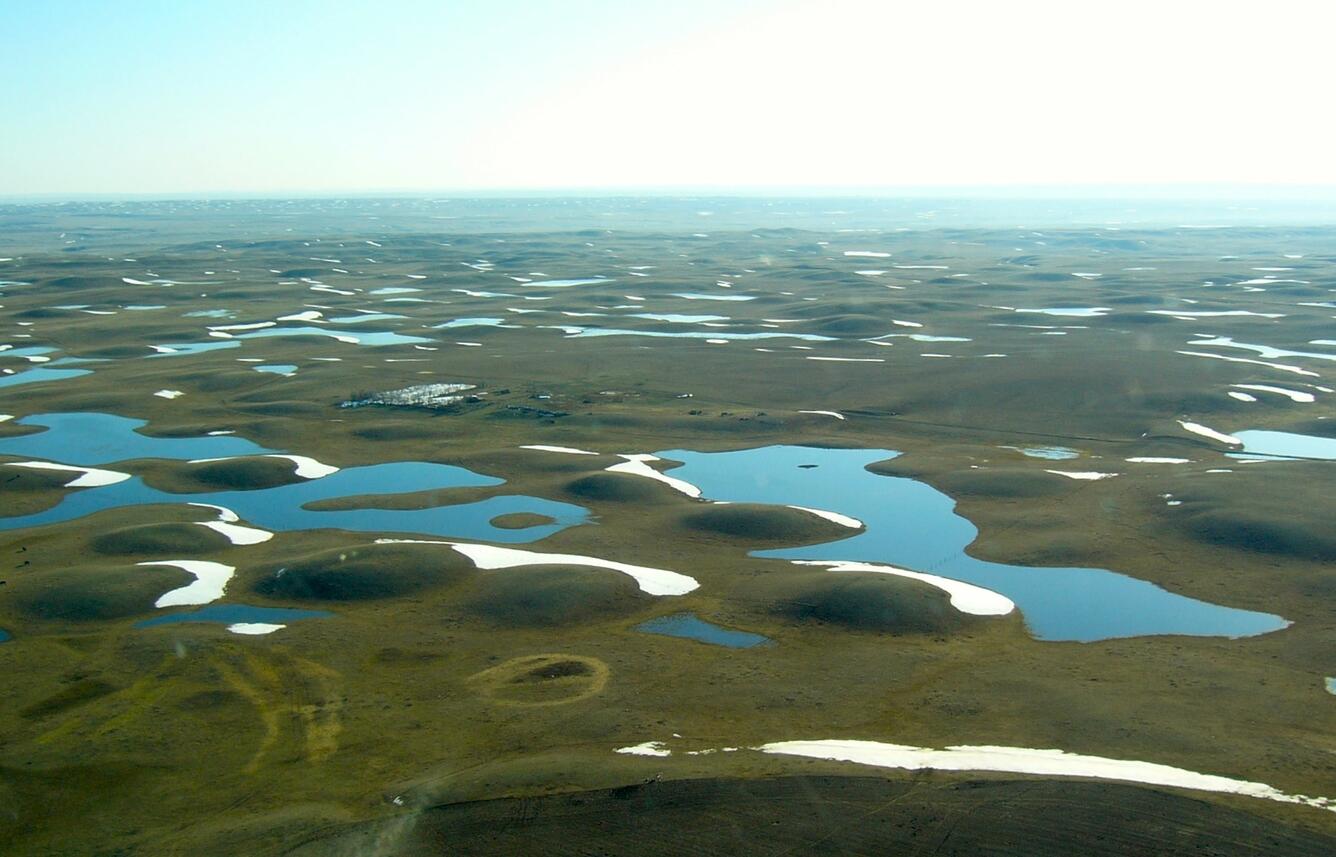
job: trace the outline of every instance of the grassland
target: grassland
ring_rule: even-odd
[[[1,382],[73,357],[83,376],[0,387],[0,440],[37,431],[19,420],[46,412],[103,412],[143,419],[154,438],[226,432],[342,468],[402,460],[452,464],[506,480],[503,485],[323,501],[326,508],[430,508],[519,493],[580,505],[592,519],[524,548],[674,570],[701,582],[689,595],[650,597],[616,573],[569,565],[482,572],[448,546],[375,544],[376,535],[329,529],[278,532],[266,542],[240,546],[201,526],[214,512],[184,505],[128,506],[41,528],[0,531],[0,668],[0,849],[12,854],[569,853],[631,850],[631,824],[662,853],[811,851],[986,853],[1320,853],[1332,850],[1336,816],[1317,809],[1193,792],[1014,776],[900,772],[715,749],[799,738],[855,738],[929,747],[970,744],[1036,747],[1147,761],[1269,784],[1288,793],[1336,796],[1336,701],[1322,686],[1336,671],[1330,461],[1239,462],[1226,444],[1183,430],[1183,420],[1222,430],[1275,429],[1336,438],[1329,360],[1200,343],[1221,338],[1293,352],[1332,353],[1336,268],[1332,228],[1061,225],[1037,229],[898,220],[867,205],[838,217],[814,200],[787,221],[739,204],[713,220],[685,207],[608,202],[609,217],[520,201],[421,206],[357,202],[15,206],[0,210]],[[881,575],[840,576],[747,553],[841,538],[840,525],[773,506],[711,506],[653,480],[606,472],[625,453],[732,450],[778,443],[900,450],[873,472],[917,478],[950,495],[979,530],[971,555],[1012,564],[1109,568],[1197,599],[1284,616],[1292,626],[1260,637],[1139,637],[1084,643],[1038,642],[1021,616],[964,616],[931,586]],[[136,563],[187,557],[235,566],[224,602],[334,611],[255,638],[204,623],[135,628],[187,574]],[[149,458],[106,465],[168,492],[259,490],[301,482],[287,460],[253,457],[207,464]],[[0,456],[0,508],[9,516],[53,508],[72,492],[66,474],[20,467]],[[684,611],[774,640],[738,651],[633,631],[646,618]],[[446,409],[338,406],[356,394],[430,383],[471,383],[475,396]],[[245,338],[280,326],[423,338],[379,347],[311,334]],[[1259,391],[1252,402],[1227,395],[1244,383],[1312,393],[1312,403]],[[672,743],[668,759],[613,753],[648,740]],[[1015,449],[1059,445],[1080,453],[1068,462],[1029,457]],[[742,332],[826,337],[709,341]],[[184,342],[222,344],[216,351],[162,354]],[[593,451],[589,456],[520,449],[534,443]],[[716,321],[671,321],[642,315],[720,315]],[[290,377],[255,371],[271,363],[298,367]],[[1051,470],[1118,473],[1094,482]],[[1021,311],[1098,307],[1092,316]],[[575,287],[543,287],[555,279],[603,279]],[[368,310],[402,317],[350,322]],[[462,318],[504,323],[443,327]]]

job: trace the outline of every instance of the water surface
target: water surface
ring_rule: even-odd
[[[304,619],[327,618],[333,615],[329,611],[262,607],[239,604],[213,604],[194,611],[178,612],[162,615],[136,623],[135,628],[145,628],[178,623],[212,623],[228,625],[242,623],[275,624],[280,625]]]
[[[199,503],[227,507],[255,526],[280,531],[332,528],[358,532],[396,532],[512,543],[532,542],[588,520],[586,511],[579,506],[522,495],[497,496],[469,503],[403,510],[366,508],[316,511],[305,507],[319,501],[363,496],[372,497],[449,489],[496,487],[505,481],[452,465],[409,461],[345,468],[320,478],[264,489],[186,493],[173,493],[154,489],[137,476],[116,484],[66,493],[56,506],[34,514],[0,518],[0,531],[70,521],[104,510],[137,505]],[[138,433],[143,421],[105,414],[44,414],[23,418],[17,424],[50,426],[46,432],[0,440],[0,454],[46,459],[68,464],[95,465],[140,458],[191,459],[245,456],[275,452],[237,436],[157,438]],[[518,529],[496,528],[489,522],[498,516],[524,513],[546,516],[554,522]]]
[[[0,375],[0,388],[10,387],[28,384],[62,380],[91,374],[91,370],[81,369],[67,369],[39,367],[8,375]]]
[[[706,498],[735,502],[794,505],[842,513],[865,522],[866,530],[851,537],[818,545],[754,552],[759,557],[798,560],[844,560],[883,563],[972,583],[1000,593],[1015,601],[1033,635],[1043,640],[1088,641],[1131,636],[1172,634],[1241,637],[1279,630],[1289,624],[1279,616],[1221,606],[1171,593],[1152,583],[1107,570],[1093,568],[1016,566],[976,559],[965,552],[978,535],[977,527],[954,511],[954,499],[914,479],[877,475],[864,468],[870,464],[899,456],[897,452],[881,449],[825,449],[791,446],[772,446],[735,452],[703,453],[680,449],[657,452],[658,457],[685,462],[668,474],[699,486]]]
[[[706,643],[731,648],[750,648],[770,642],[770,638],[757,634],[727,629],[700,619],[692,613],[687,612],[656,618],[637,625],[634,630],[654,634],[695,640]]]
[[[180,460],[266,454],[274,451],[237,436],[211,436],[179,438],[149,436],[138,432],[147,421],[103,413],[48,413],[31,415],[15,421],[16,425],[46,427],[46,431],[22,436],[0,439],[0,454],[42,459],[69,464],[91,466],[129,460],[151,458]]]
[[[1242,453],[1235,453],[1234,457],[1258,455],[1281,458],[1336,460],[1336,439],[1281,431],[1259,430],[1246,430],[1232,433],[1244,444]]]

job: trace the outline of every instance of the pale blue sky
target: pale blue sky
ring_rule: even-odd
[[[1333,128],[1325,90],[1334,72],[1323,40],[1336,20],[1328,4],[1289,0],[1234,5],[1224,0],[1130,0],[1117,6],[1061,0],[881,2],[870,0],[551,0],[491,0],[487,2],[248,0],[0,0],[0,103],[7,121],[0,139],[0,195],[126,193],[413,191],[565,187],[998,185],[1015,183],[1336,182],[1336,164],[1327,154]]]

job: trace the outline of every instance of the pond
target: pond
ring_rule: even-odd
[[[16,421],[14,425],[46,427],[44,432],[0,439],[0,455],[22,456],[79,465],[95,465],[144,458],[181,460],[263,454],[275,451],[236,436],[213,436],[178,438],[149,436],[138,432],[147,423],[142,420],[102,413],[49,413],[32,415]]]
[[[9,375],[0,375],[0,388],[29,384],[62,380],[91,374],[91,370],[81,369],[67,369],[39,367]]]
[[[135,628],[147,628],[180,623],[210,623],[232,625],[282,626],[290,622],[306,619],[327,618],[335,615],[327,611],[262,607],[239,604],[215,604],[195,610],[162,615],[136,623]]]
[[[1281,431],[1259,430],[1247,430],[1233,433],[1235,437],[1243,443],[1242,453],[1234,453],[1232,457],[1265,456],[1280,459],[1305,459],[1336,460],[1336,439]]]
[[[1054,641],[1088,641],[1145,635],[1249,636],[1282,629],[1289,624],[1279,616],[1221,606],[1171,593],[1149,582],[1098,568],[1016,566],[976,559],[965,552],[978,535],[977,527],[954,511],[954,499],[914,479],[876,475],[865,469],[870,464],[899,456],[885,449],[825,449],[791,446],[772,446],[732,452],[704,453],[678,449],[655,453],[662,458],[684,462],[669,475],[698,486],[706,499],[797,506],[831,511],[863,521],[866,530],[850,537],[817,545],[755,552],[756,557],[795,560],[838,560],[883,563],[971,583],[1005,595],[1018,605],[1031,632],[1040,639]]]
[[[263,373],[280,375],[281,376],[290,377],[296,374],[298,367],[294,364],[267,364],[265,365],[258,365],[253,367],[255,371]]]
[[[635,626],[634,630],[659,635],[690,639],[709,644],[732,648],[750,648],[771,642],[769,638],[758,634],[727,629],[700,619],[692,613],[688,612],[655,618]]]
[[[540,539],[588,520],[587,512],[579,506],[522,495],[496,496],[474,502],[417,509],[385,509],[363,508],[317,511],[305,507],[319,501],[364,496],[382,496],[448,489],[494,487],[505,481],[452,465],[408,461],[346,468],[303,482],[264,489],[173,494],[150,487],[138,476],[108,486],[69,492],[55,507],[26,516],[0,517],[0,530],[40,526],[77,519],[103,510],[137,505],[198,503],[226,507],[256,526],[279,531],[330,528],[359,532],[395,532],[458,537],[505,543],[521,543]],[[49,426],[46,432],[0,440],[0,454],[39,458],[73,464],[99,464],[141,458],[192,460],[258,455],[275,452],[234,435],[160,439],[138,433],[143,421],[106,414],[48,414],[26,417],[17,424]],[[498,516],[524,513],[545,516],[553,522],[519,529],[496,528],[489,522]]]

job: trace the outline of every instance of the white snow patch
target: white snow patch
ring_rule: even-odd
[[[234,623],[227,626],[226,630],[232,633],[243,635],[266,635],[287,627],[285,624],[260,623]]]
[[[318,479],[332,474],[339,471],[339,467],[325,464],[311,457],[288,454],[266,454],[258,457],[276,458],[288,460],[295,465],[294,474],[305,479]],[[212,458],[189,460],[189,464],[199,464],[233,460],[239,458],[244,458],[249,456],[231,456],[229,457]]]
[[[287,322],[319,322],[323,323],[322,312],[318,310],[308,310],[297,313],[278,317],[276,321]]]
[[[1291,365],[1274,363],[1261,360],[1229,356],[1211,353],[1179,350],[1175,352],[1187,356],[1193,356],[1217,359],[1232,362],[1266,366],[1272,368],[1305,376],[1320,377],[1319,373]]]
[[[797,505],[789,505],[788,508],[802,511],[851,529],[860,529],[865,525],[859,519],[836,512]]]
[[[172,606],[201,605],[214,601],[223,596],[227,584],[236,571],[234,567],[215,562],[195,560],[167,560],[137,563],[141,567],[158,566],[175,567],[194,575],[197,579],[188,585],[166,592],[155,601],[155,607],[162,608]]]
[[[1094,471],[1080,471],[1078,472],[1047,469],[1045,472],[1063,476],[1074,480],[1095,481],[1117,476],[1120,474]]]
[[[609,472],[630,474],[652,479],[659,481],[692,498],[700,498],[701,490],[696,486],[683,480],[677,479],[660,472],[648,466],[648,462],[662,460],[651,454],[623,454],[618,456],[626,460],[621,463],[612,465],[604,469]]]
[[[1152,310],[1147,312],[1151,314],[1190,319],[1216,317],[1239,316],[1252,316],[1273,319],[1284,318],[1285,314],[1271,313],[1262,313],[1241,310],[1221,311],[1198,311],[1192,312],[1173,310]]]
[[[1242,441],[1236,437],[1220,432],[1198,423],[1180,420],[1179,424],[1187,431],[1231,445],[1243,445]]]
[[[663,742],[649,741],[641,744],[619,748],[613,751],[619,754],[660,757],[666,757],[671,755],[671,751],[664,746]]]
[[[523,449],[568,454],[583,455],[597,455],[600,453],[568,447],[559,446],[541,445],[523,445],[518,448]]]
[[[265,530],[244,526],[223,521],[213,521],[211,522],[198,522],[198,525],[210,529],[223,535],[235,546],[253,545],[265,542],[273,538],[273,533]]]
[[[904,577],[926,583],[947,593],[953,607],[965,614],[994,616],[1010,614],[1015,608],[1014,602],[1001,594],[976,585],[935,575],[917,572],[888,565],[847,561],[821,561],[799,560],[793,564],[826,567],[835,572],[869,572]]]
[[[1274,393],[1285,396],[1298,403],[1311,403],[1315,401],[1315,396],[1310,393],[1266,385],[1258,384],[1233,384],[1232,386],[1240,389]]]
[[[755,748],[765,753],[841,761],[880,767],[913,770],[988,771],[1046,776],[1094,778],[1239,795],[1336,811],[1336,802],[1328,798],[1286,794],[1268,785],[1195,772],[1160,764],[1070,753],[1057,749],[1035,749],[1018,747],[957,745],[940,750],[874,741],[827,739],[821,740],[772,742]]]
[[[673,571],[634,565],[592,557],[564,554],[550,554],[497,546],[434,540],[390,539],[377,539],[376,544],[436,544],[447,545],[470,559],[479,570],[495,570],[538,565],[570,565],[609,569],[623,573],[633,578],[640,589],[650,595],[663,596],[684,595],[698,588],[700,584],[693,578]]]
[[[883,363],[886,361],[881,358],[855,358],[822,356],[807,356],[806,359],[815,361],[836,362],[869,363]]]
[[[275,326],[275,322],[271,321],[264,322],[218,326],[211,326],[206,329],[212,331],[240,331],[260,329]]]
[[[177,390],[163,389],[152,394],[155,396],[170,400],[178,398],[185,394],[181,391]]]
[[[803,414],[824,415],[832,417],[842,421],[846,419],[844,415],[836,411],[824,410],[799,410],[798,412]]]
[[[35,461],[11,462],[10,466],[22,467],[34,469],[68,472],[75,472],[82,474],[66,484],[65,487],[77,488],[88,487],[98,487],[116,484],[131,478],[130,474],[122,472]]]

